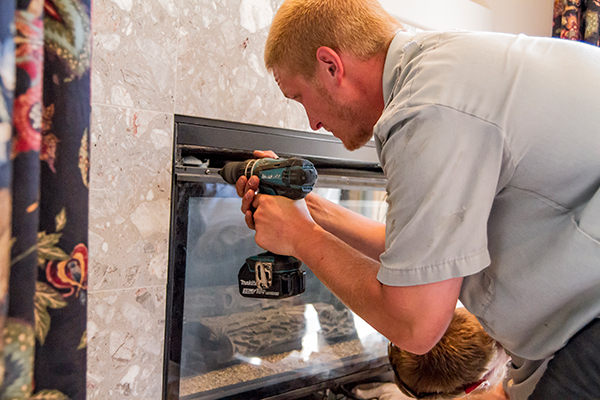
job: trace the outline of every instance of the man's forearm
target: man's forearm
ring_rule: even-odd
[[[373,259],[379,262],[379,257],[385,249],[385,224],[378,222],[347,209],[313,193],[306,198],[306,203],[314,220],[324,229],[355,249]]]
[[[415,353],[427,352],[441,338],[452,316],[460,288],[460,282],[442,282],[426,285],[407,287],[393,287],[382,285],[377,279],[379,263],[348,245],[319,226],[315,226],[312,232],[305,232],[295,246],[294,255],[302,260],[329,289],[344,303],[377,330],[400,347]]]

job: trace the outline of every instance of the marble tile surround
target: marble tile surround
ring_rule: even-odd
[[[308,122],[301,106],[284,98],[262,63],[262,53],[271,18],[282,0],[93,0],[92,15],[93,38],[91,156],[89,243],[90,254],[88,326],[88,400],[161,399],[171,178],[173,119],[175,113],[303,130],[309,129]]]
[[[160,399],[161,386],[169,222],[171,179],[173,115],[143,110],[94,104],[92,108],[91,149],[93,160],[90,171],[89,263],[88,350],[88,399]]]
[[[103,290],[162,285],[166,283],[171,181],[173,115],[127,108],[95,105],[92,112],[91,147],[95,161],[91,166],[90,173],[91,177],[89,231],[90,263],[89,290]]]
[[[271,20],[282,0],[181,0],[178,42],[177,82],[175,108],[175,113],[295,129],[310,129],[303,108],[297,103],[289,100],[282,96],[275,81],[263,65],[263,52]]]
[[[162,286],[153,287],[105,291],[95,291],[90,293],[88,311],[88,354],[87,399],[160,399],[162,387],[163,338],[164,332],[165,292]]]
[[[92,15],[93,48],[92,71],[92,103],[127,107],[171,113],[174,109],[175,83],[177,52],[177,41],[178,9],[174,0],[93,0]]]

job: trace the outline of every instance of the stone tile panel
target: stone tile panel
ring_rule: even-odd
[[[175,81],[177,52],[178,7],[174,0],[94,0],[92,11],[93,41],[92,102],[106,104],[172,113],[174,109]]]
[[[139,287],[165,284],[167,268],[173,134],[173,115],[118,107],[95,105],[92,114],[91,144],[90,197],[89,236],[90,262],[89,291]]]
[[[88,341],[87,400],[110,400],[129,399],[160,400],[162,389],[162,369],[164,334],[165,302],[165,286],[93,292],[89,293],[88,317]]]
[[[178,43],[177,84],[176,91],[175,112],[179,114],[303,130],[310,129],[302,107],[285,98],[271,75],[264,66],[263,51],[271,21],[282,0],[181,0]]]

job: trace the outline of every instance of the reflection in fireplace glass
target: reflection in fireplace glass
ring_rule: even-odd
[[[233,186],[219,183],[196,183],[204,188],[188,199],[188,228],[179,398],[217,398],[231,396],[253,388],[275,387],[280,393],[336,378],[369,368],[382,366],[386,362],[387,340],[342,304],[314,275],[307,267],[306,291],[301,295],[281,300],[244,298],[238,293],[237,274],[246,257],[263,252],[254,242],[254,232],[246,226],[241,211],[241,200],[236,194]],[[384,222],[386,212],[384,187],[349,190],[332,187],[316,187],[314,191],[325,198],[373,219]]]

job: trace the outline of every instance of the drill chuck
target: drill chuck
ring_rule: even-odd
[[[230,184],[235,184],[241,176],[246,176],[246,170],[249,165],[251,161],[256,161],[254,160],[248,160],[243,162],[230,162],[225,165],[219,172],[219,173],[226,182]]]

